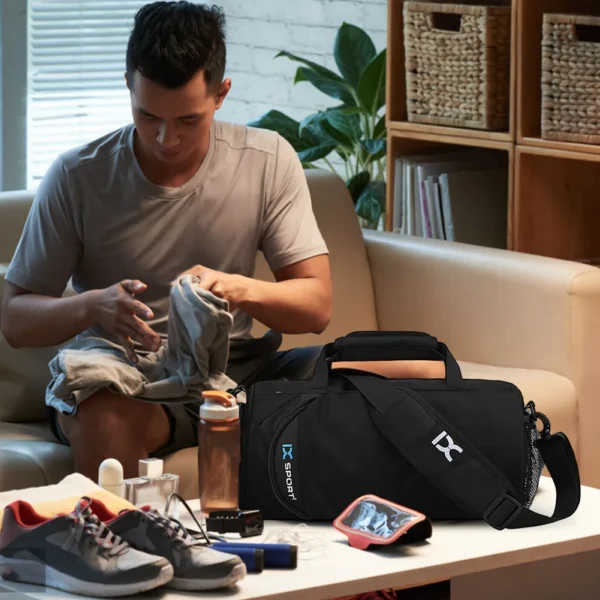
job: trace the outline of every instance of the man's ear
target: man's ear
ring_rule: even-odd
[[[229,92],[231,88],[232,83],[230,78],[226,78],[221,84],[219,90],[217,94],[217,98],[216,109],[219,109],[222,105],[225,98]]]
[[[125,71],[124,76],[126,83],[127,88],[131,91],[131,83],[129,76],[127,72],[126,73]]]

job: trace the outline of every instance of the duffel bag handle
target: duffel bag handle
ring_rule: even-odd
[[[380,361],[419,360],[444,361],[446,373],[445,377],[446,385],[452,389],[459,389],[463,387],[462,375],[458,364],[446,345],[429,335],[417,332],[356,332],[343,337],[330,344],[325,345],[323,351],[316,364],[313,380],[319,386],[326,387],[331,363],[337,361]]]
[[[392,350],[399,348],[405,350],[412,348],[420,350],[437,350],[439,345],[437,338],[421,332],[403,331],[358,331],[336,339],[333,343],[334,349],[339,352],[343,352],[349,350],[355,350],[379,348]]]

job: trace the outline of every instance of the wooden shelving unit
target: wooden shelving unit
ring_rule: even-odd
[[[445,152],[450,149],[468,146],[494,149],[506,154],[509,167],[509,186],[507,202],[508,220],[507,248],[518,251],[574,260],[600,256],[600,237],[597,232],[600,221],[600,146],[542,140],[541,135],[541,50],[543,14],[547,12],[600,15],[600,0],[456,0],[456,3],[472,4],[509,5],[512,9],[511,53],[511,105],[508,131],[485,131],[411,123],[407,122],[403,10],[404,0],[388,0],[387,124],[388,128],[388,172],[386,229],[391,230],[394,189],[393,175],[395,160],[397,156]],[[432,0],[443,5],[448,0]]]

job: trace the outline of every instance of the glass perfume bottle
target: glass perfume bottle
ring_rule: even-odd
[[[137,507],[148,505],[163,514],[169,497],[173,493],[177,493],[179,488],[179,476],[175,474],[163,473],[163,460],[156,458],[139,460],[139,476],[125,481],[125,498]],[[177,503],[172,500],[169,512],[172,517],[177,513]]]

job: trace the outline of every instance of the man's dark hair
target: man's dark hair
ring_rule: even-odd
[[[203,70],[207,86],[214,88],[222,82],[226,66],[225,27],[225,17],[222,10],[218,7],[181,0],[179,1],[159,1],[145,5],[137,12],[128,43],[126,57],[126,69],[131,83],[136,69],[144,77],[166,88],[175,89],[187,84],[198,71]]]

